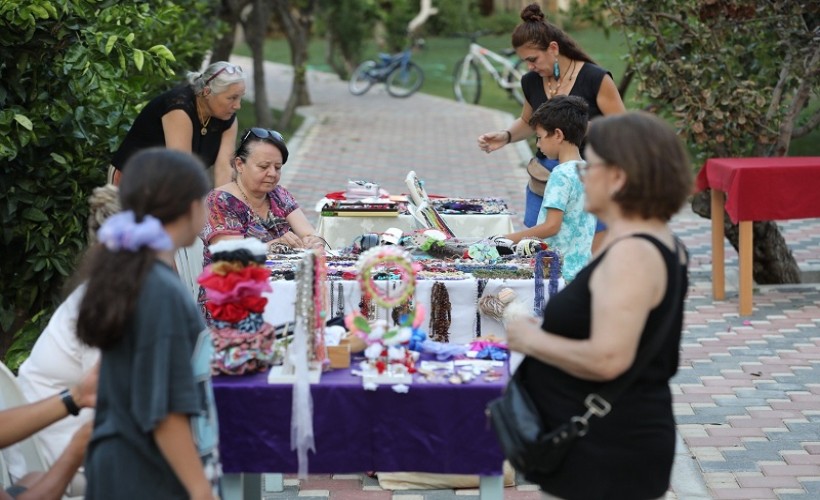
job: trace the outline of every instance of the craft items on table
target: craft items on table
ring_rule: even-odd
[[[505,308],[516,298],[516,293],[509,288],[503,288],[496,294],[488,294],[479,298],[478,303],[478,309],[480,313],[500,321],[502,319]]]
[[[269,383],[297,383],[303,379],[317,384],[322,370],[326,368],[327,354],[324,339],[324,331],[327,314],[326,292],[327,282],[327,266],[324,252],[320,249],[314,249],[302,253],[295,271],[296,292],[295,311],[295,322],[293,338],[286,351],[283,365],[272,367],[268,377]]]
[[[263,314],[267,301],[261,293],[271,291],[268,272],[264,265],[267,246],[258,239],[249,238],[237,240],[226,240],[210,246],[213,259],[198,278],[198,283],[203,286],[207,300],[205,305],[213,320],[211,328],[215,351],[211,365],[213,373],[237,375],[264,370],[273,363],[275,356],[275,333],[273,327],[264,321]]]
[[[379,197],[380,193],[379,185],[376,183],[363,180],[348,180],[345,193],[346,200],[358,200],[368,198],[374,198]]]
[[[443,233],[447,238],[451,238],[455,236],[453,232],[438,212],[437,212],[423,186],[423,182],[417,177],[415,171],[410,171],[407,175],[405,182],[409,192],[408,196],[409,200],[408,210],[421,228],[432,229],[437,229]]]
[[[503,199],[499,198],[432,198],[431,203],[434,209],[441,214],[481,214],[485,215],[498,214],[507,214],[512,213]]]
[[[315,451],[313,427],[313,409],[310,383],[319,383],[321,371],[329,365],[324,337],[327,304],[325,300],[327,280],[325,255],[323,249],[311,249],[303,252],[295,271],[296,290],[295,323],[293,337],[286,350],[284,365],[272,367],[268,375],[268,383],[289,383],[293,385],[291,424],[291,448],[297,452],[299,478],[306,478],[308,471],[308,451]]]
[[[366,343],[364,354],[366,359],[360,365],[360,372],[366,389],[379,384],[411,384],[414,371],[416,355],[409,348],[411,342],[416,346],[427,336],[419,329],[424,316],[423,308],[417,306],[414,310],[398,314],[398,323],[391,325],[389,316],[370,318],[361,310],[348,315],[345,320],[348,331]],[[392,245],[372,248],[361,255],[357,261],[358,279],[363,303],[373,303],[385,311],[397,308],[409,309],[408,304],[412,301],[416,286],[416,271],[411,256],[403,249]],[[377,280],[377,276],[388,279]]]
[[[483,312],[482,304],[493,301],[496,297],[480,300],[485,296],[494,296],[505,287],[515,292],[517,299],[512,301],[526,304],[527,314],[531,316],[536,307],[540,308],[550,293],[555,293],[561,285],[560,272],[560,258],[542,258],[540,267],[536,269],[536,257],[505,256],[498,259],[496,263],[480,263],[464,258],[450,260],[434,259],[423,255],[412,257],[415,280],[415,290],[409,301],[385,308],[374,301],[371,294],[361,294],[359,256],[346,255],[326,257],[328,288],[326,297],[328,311],[333,313],[325,320],[346,315],[355,310],[370,320],[383,320],[393,326],[396,319],[419,304],[423,306],[433,323],[424,322],[424,328],[436,336],[436,325],[449,318],[450,322],[446,338],[452,343],[466,343],[481,335],[504,335],[503,319],[496,314]],[[265,313],[266,320],[274,325],[294,320],[295,312],[290,305],[295,303],[296,285],[293,279],[299,260],[292,256],[276,256],[276,260],[268,261],[276,301],[270,303]],[[395,266],[377,266],[368,281],[380,292],[391,298],[403,292],[400,269]],[[442,295],[441,291],[433,292],[434,288],[446,290],[449,304],[432,298]],[[377,248],[390,248],[398,253],[407,252],[407,246],[389,245]]]

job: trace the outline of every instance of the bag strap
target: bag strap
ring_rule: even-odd
[[[646,344],[639,347],[634,364],[624,376],[617,380],[607,384],[598,393],[590,393],[585,399],[585,404],[588,409],[587,413],[582,417],[575,417],[584,421],[583,425],[592,415],[603,417],[611,410],[611,406],[639,376],[658,352],[667,336],[667,331],[671,330],[677,315],[666,314],[658,328],[659,334],[651,336]],[[672,275],[674,281],[668,284],[672,290],[672,304],[677,304],[682,295],[681,287],[680,256],[681,245],[676,235],[674,239],[675,247],[675,260],[676,266]],[[636,234],[632,237],[639,237],[651,242],[660,249],[663,244],[653,237],[643,234]],[[685,259],[684,265],[688,265],[689,259],[688,253],[683,246]]]

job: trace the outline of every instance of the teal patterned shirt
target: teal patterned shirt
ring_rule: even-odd
[[[537,220],[537,225],[546,222],[547,209],[556,209],[564,212],[562,223],[558,233],[544,240],[553,251],[557,251],[563,260],[562,274],[565,281],[569,282],[574,278],[578,271],[586,265],[591,256],[591,245],[595,230],[595,217],[584,210],[585,195],[583,185],[576,171],[576,160],[558,164],[553,170],[547,183],[540,211]]]

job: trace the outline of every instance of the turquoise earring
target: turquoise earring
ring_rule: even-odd
[[[560,69],[559,64],[556,57],[554,61],[553,70],[553,75],[555,80],[558,81],[560,77]]]

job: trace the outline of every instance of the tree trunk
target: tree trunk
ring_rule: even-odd
[[[308,44],[317,0],[309,0],[302,2],[303,7],[298,8],[292,8],[289,0],[276,0],[273,5],[281,25],[285,31],[291,51],[291,59],[294,72],[294,76],[290,95],[278,125],[279,128],[287,128],[295,113],[296,107],[311,104],[307,84],[307,75]]]
[[[774,221],[753,222],[753,277],[755,282],[759,284],[789,284],[801,282],[800,270],[777,225]],[[693,211],[704,218],[711,219],[710,190],[705,190],[694,195],[692,202]],[[726,237],[734,248],[738,251],[739,230],[737,224],[732,223],[727,213],[724,212],[724,229]]]
[[[264,66],[265,59],[264,54],[264,45],[267,33],[267,29],[272,13],[267,0],[253,0],[253,9],[243,23],[246,35],[246,39],[252,53],[253,61],[254,96],[254,107],[257,126],[268,129],[273,127],[273,120],[267,98],[266,90]]]
[[[327,44],[326,61],[341,80],[347,80],[350,75],[347,62],[342,53],[336,40],[336,36],[332,33],[328,31],[327,38]]]
[[[236,36],[236,27],[240,20],[243,9],[251,3],[251,0],[223,0],[219,15],[220,19],[229,26],[229,32],[216,40],[213,47],[209,64],[219,61],[228,61],[233,50]]]
[[[627,91],[635,75],[634,67],[631,61],[627,65],[627,66],[623,75],[618,85],[618,91],[622,99],[624,99]]]

